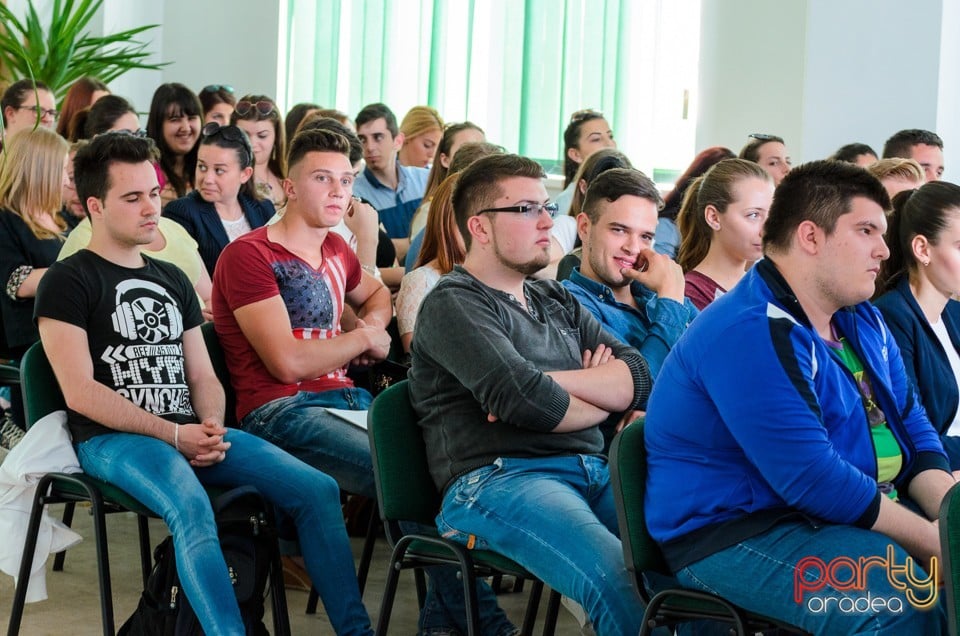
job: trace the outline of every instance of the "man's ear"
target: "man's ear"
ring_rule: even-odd
[[[480,215],[475,215],[467,218],[467,227],[473,241],[484,245],[489,243],[491,235],[490,220]]]
[[[394,149],[399,150],[403,145],[405,138],[404,133],[400,132],[394,137]]]
[[[296,192],[294,184],[292,180],[288,177],[283,180],[281,185],[284,192],[285,198],[288,200],[296,200]]]
[[[86,201],[86,206],[90,217],[96,216],[98,217],[102,216],[103,208],[101,200],[93,196],[89,196]]]
[[[582,243],[586,245],[588,236],[592,226],[589,218],[586,214],[581,212],[576,218],[577,224],[577,231]]]
[[[794,235],[798,245],[801,249],[809,254],[817,254],[820,250],[826,237],[823,229],[811,220],[805,220],[800,223],[796,229]]]

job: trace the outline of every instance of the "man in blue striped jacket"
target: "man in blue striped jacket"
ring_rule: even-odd
[[[881,262],[890,255],[883,239],[889,200],[880,182],[858,167],[834,162],[813,162],[791,172],[777,189],[763,236],[765,257],[734,289],[698,316],[666,360],[649,402],[645,442],[649,458],[646,507],[648,526],[681,584],[720,594],[744,608],[794,624],[811,633],[940,633],[945,616],[936,591],[940,553],[937,519],[942,498],[954,482],[938,437],[909,384],[897,346],[869,300]]]

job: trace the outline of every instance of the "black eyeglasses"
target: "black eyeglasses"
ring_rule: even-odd
[[[227,85],[222,85],[214,84],[212,85],[208,85],[203,88],[201,92],[218,92],[222,90],[229,93],[234,93],[234,87]]]
[[[200,131],[204,139],[210,138],[219,135],[228,141],[237,142],[241,144],[246,155],[246,161],[243,161],[241,167],[247,167],[252,163],[253,153],[249,139],[244,131],[237,126],[233,125],[222,126],[217,121],[206,123]]]
[[[241,100],[235,106],[235,111],[239,117],[245,117],[255,109],[260,115],[264,117],[268,116],[275,111],[275,106],[272,102],[264,100],[253,102],[246,100]]]
[[[56,120],[59,116],[59,112],[55,109],[44,109],[38,105],[34,105],[32,106],[20,106],[16,109],[24,110],[28,110],[32,111],[37,115],[41,117],[48,116]]]
[[[529,203],[511,206],[478,210],[478,214],[488,212],[498,212],[522,214],[526,220],[535,220],[539,218],[541,212],[546,212],[551,219],[555,218],[559,211],[559,207],[557,203],[552,202],[543,204],[535,203]]]

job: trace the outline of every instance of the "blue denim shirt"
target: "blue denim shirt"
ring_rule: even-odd
[[[659,298],[653,291],[633,281],[631,291],[638,305],[638,309],[617,301],[610,287],[581,275],[579,267],[573,270],[569,278],[562,283],[571,293],[605,328],[622,341],[636,348],[646,360],[652,377],[656,377],[668,353],[698,312],[694,305],[686,298],[682,304],[672,299]]]

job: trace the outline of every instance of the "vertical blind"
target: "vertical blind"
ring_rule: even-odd
[[[437,108],[447,122],[470,120],[484,128],[489,140],[541,161],[549,168],[562,159],[562,132],[574,111],[590,107],[605,113],[623,151],[644,171],[683,169],[693,155],[700,0],[287,0],[282,39],[286,48],[282,101],[288,106],[305,101],[339,109],[353,116],[367,103],[381,101],[389,105],[400,120],[409,107],[425,103]]]

